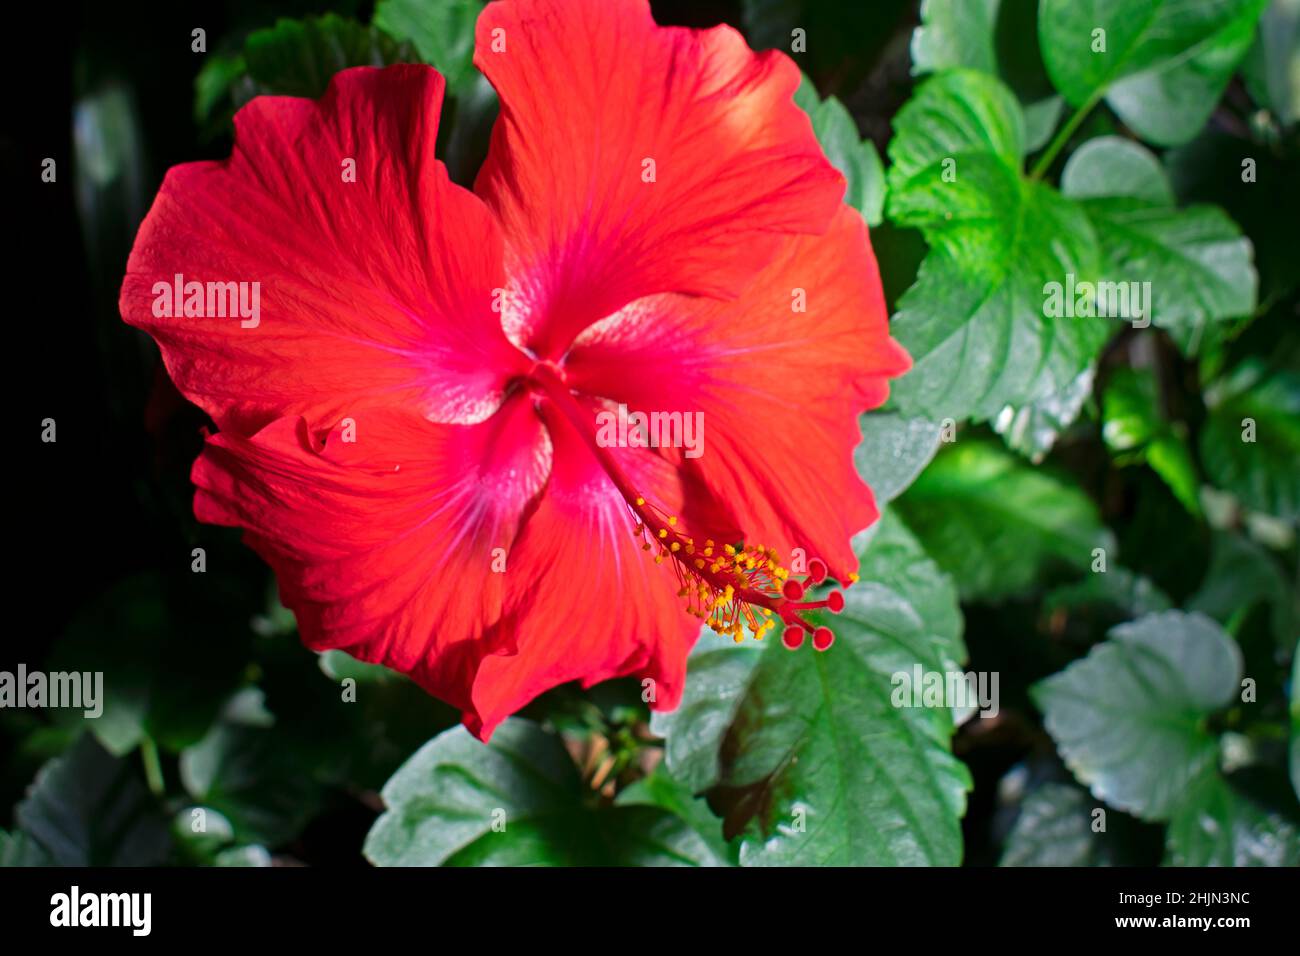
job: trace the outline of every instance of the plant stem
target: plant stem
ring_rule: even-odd
[[[1030,179],[1036,180],[1041,178],[1082,123],[1101,99],[1102,90],[1099,90],[1077,109],[1040,156],[1030,172]]]
[[[147,781],[150,791],[156,796],[162,796],[165,792],[165,785],[162,773],[157,746],[150,736],[146,735],[141,742],[140,748]]]

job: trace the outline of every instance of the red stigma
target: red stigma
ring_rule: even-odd
[[[829,627],[822,626],[817,628],[813,634],[813,646],[818,651],[825,651],[831,646],[835,638],[833,633]]]
[[[815,584],[820,584],[827,578],[827,566],[820,559],[814,558],[809,563],[809,579]]]

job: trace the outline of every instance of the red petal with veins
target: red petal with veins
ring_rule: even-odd
[[[192,163],[171,169],[135,241],[120,298],[122,316],[157,339],[170,374],[184,394],[211,414],[220,426],[247,434],[283,415],[305,415],[315,427],[328,427],[351,409],[379,404],[404,407],[441,421],[479,421],[500,403],[503,384],[524,358],[504,338],[491,290],[505,285],[500,233],[490,212],[474,194],[450,183],[434,152],[444,82],[435,71],[416,65],[384,69],[360,68],[337,73],[322,100],[258,96],[236,115],[236,148],[228,161]],[[173,284],[176,273],[189,282],[259,282],[259,322],[246,328],[238,317],[157,317],[155,283]],[[346,162],[355,161],[355,181],[345,181]]]
[[[508,328],[513,339],[545,358],[559,358],[578,331],[642,296],[669,291],[731,298],[739,293],[789,233],[824,232],[844,192],[843,178],[823,157],[807,117],[791,100],[801,76],[793,62],[779,52],[753,53],[738,32],[723,25],[707,31],[657,27],[644,0],[530,0],[490,3],[478,20],[475,61],[500,94],[502,109],[475,189],[496,212],[505,232],[513,292]],[[652,160],[654,181],[646,182]]]
[[[484,661],[473,690],[473,705],[465,724],[484,740],[498,723],[543,691],[574,679],[586,686],[626,674],[654,681],[653,709],[672,709],[679,701],[685,678],[686,657],[700,630],[700,621],[688,615],[676,594],[679,584],[670,566],[657,565],[635,536],[627,505],[575,430],[551,409],[543,412],[554,449],[552,473],[545,492],[510,553],[502,618],[488,633],[495,643],[517,636],[517,654],[498,654]],[[629,463],[628,476],[673,508],[682,502],[677,471],[648,454]]]
[[[911,362],[889,334],[877,267],[861,217],[843,206],[826,236],[788,238],[779,254],[739,299],[729,302],[672,294],[640,300],[580,336],[566,360],[568,382],[574,389],[624,403],[632,410],[702,412],[704,442],[699,458],[678,460],[709,489],[709,501],[689,503],[700,513],[733,513],[749,540],[759,541],[788,555],[795,546],[827,562],[834,576],[844,581],[857,565],[848,540],[878,517],[872,496],[852,465],[852,449],[861,439],[856,416],[886,400],[889,378],[902,374]],[[806,311],[796,311],[801,294]]]
[[[550,464],[550,445],[530,401],[513,399],[485,423],[468,426],[435,424],[406,412],[380,409],[355,413],[351,443],[346,425],[333,430],[322,444],[312,438],[302,418],[281,418],[246,440],[226,432],[212,437],[193,469],[199,520],[246,528],[248,541],[276,571],[283,603],[295,612],[303,640],[314,649],[342,648],[362,660],[380,662],[410,675],[434,695],[470,710],[469,690],[484,656],[513,650],[514,634],[498,628],[485,640],[486,629],[500,617],[509,576],[492,571],[494,558],[507,554],[525,515],[546,480]]]

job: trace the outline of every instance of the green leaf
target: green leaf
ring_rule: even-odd
[[[1144,139],[1162,145],[1175,145],[1192,139],[1205,124],[1231,76],[1252,42],[1256,22],[1268,0],[1221,0],[1189,3],[1184,0],[1041,0],[1038,36],[1049,77],[1071,105],[1082,108],[1104,98],[1113,110]]]
[[[1101,136],[1087,141],[1073,153],[1062,172],[1061,187],[1064,194],[1081,201],[1119,197],[1142,200],[1153,206],[1172,207],[1175,203],[1174,192],[1162,165],[1156,156],[1138,143],[1118,136]]]
[[[1235,699],[1243,662],[1238,647],[1215,623],[1201,615],[1169,611],[1115,627],[1108,640],[1095,646],[1086,657],[1033,687],[1032,694],[1066,764],[1097,799],[1147,820],[1166,820],[1177,809],[1188,787],[1214,771],[1218,740],[1205,728],[1208,715]]]
[[[473,59],[476,21],[483,5],[479,0],[378,0],[372,20],[373,25],[397,41],[408,41],[415,49],[422,61],[435,67],[445,78],[450,91],[458,93],[475,78]]]
[[[17,826],[55,866],[155,866],[166,860],[171,844],[167,820],[141,780],[137,764],[110,755],[90,734],[83,735],[67,753],[49,762],[38,773],[29,794],[14,810]],[[24,854],[35,852],[26,847]]]
[[[1075,610],[1098,605],[1111,607],[1119,611],[1125,620],[1172,609],[1172,603],[1169,597],[1149,579],[1122,567],[1111,567],[1104,573],[1089,574],[1077,582],[1054,589],[1044,598],[1044,608],[1050,612],[1060,608]]]
[[[811,81],[805,76],[794,100],[810,117],[814,131],[827,158],[846,178],[846,190],[844,202],[861,213],[870,227],[881,223],[885,194],[885,178],[884,169],[874,143],[861,137],[854,119],[841,102],[832,96],[820,99]]]
[[[692,650],[688,662],[688,677],[679,706],[671,712],[653,712],[651,718],[651,731],[665,740],[665,762],[670,774],[694,793],[700,793],[717,784],[724,774],[721,750],[722,742],[748,702],[751,682],[764,655],[773,645],[747,641],[737,645],[725,642],[706,628]]]
[[[990,179],[1006,172],[1017,173],[1024,153],[1023,117],[1012,93],[996,79],[972,70],[953,70],[925,81],[897,117],[890,155],[894,165],[890,174],[908,189],[897,205],[907,221],[924,226],[941,219],[953,204],[943,197],[945,183],[932,179],[943,159],[969,156],[977,160],[994,159]],[[962,182],[960,162],[956,163],[956,182]]]
[[[1210,412],[1200,437],[1201,462],[1214,485],[1235,495],[1245,507],[1293,522],[1300,518],[1300,439],[1300,372],[1287,368],[1270,368],[1263,360],[1252,358],[1241,363],[1224,378],[1206,390],[1205,398]]]
[[[383,66],[403,62],[417,62],[414,47],[399,42],[376,29],[333,14],[299,20],[278,19],[274,27],[252,32],[245,41],[244,56],[253,85],[252,95],[271,94],[318,98],[323,94],[335,73],[347,68],[359,66]]]
[[[1041,463],[1055,444],[1060,435],[1077,419],[1092,391],[1096,368],[1089,366],[1061,391],[1041,396],[1027,405],[1019,406],[1006,405],[991,423],[994,430],[1001,435],[1006,445],[1036,464]]]
[[[199,743],[185,749],[180,756],[180,776],[185,789],[197,803],[222,815],[230,824],[237,841],[275,846],[293,839],[321,806],[322,790],[309,754],[301,750],[280,729],[268,725],[268,715],[255,704],[256,692],[243,692],[232,701],[223,720],[215,724]]]
[[[221,850],[229,846],[234,838],[234,829],[229,820],[212,808],[186,805],[172,817],[171,830],[173,838],[186,861],[198,864],[210,864]]]
[[[10,834],[0,828],[0,867],[35,867],[53,865],[50,856],[27,834],[20,830]]]
[[[1196,784],[1182,799],[1170,820],[1166,836],[1166,864],[1176,866],[1295,866],[1300,860],[1300,828],[1280,814],[1266,808],[1240,793],[1218,774],[1211,774]]]
[[[1170,329],[1188,352],[1193,352],[1207,323],[1248,315],[1255,309],[1258,282],[1251,244],[1222,209],[1204,204],[1176,210],[1171,186],[1155,156],[1137,143],[1115,137],[1103,137],[1088,141],[1072,155],[1062,175],[1062,193],[1080,201],[1101,243],[1104,281],[1119,283],[1150,283],[1146,301],[1149,319],[1159,327]]]
[[[1107,385],[1103,398],[1103,438],[1108,448],[1114,453],[1126,453],[1142,448],[1163,432],[1163,425],[1159,413],[1160,396],[1157,383],[1151,370],[1125,367],[1116,370]]]
[[[1193,459],[1185,437],[1185,426],[1165,421],[1161,415],[1161,398],[1155,377],[1149,369],[1124,367],[1116,370],[1107,384],[1103,399],[1103,440],[1120,463],[1145,462],[1163,479],[1190,514],[1199,515],[1201,511],[1198,495],[1199,481]]]
[[[914,32],[911,44],[913,72],[919,75],[957,67],[967,67],[996,75],[998,65],[994,36],[1001,0],[923,0],[921,7],[921,24]]]
[[[359,663],[350,665],[358,683],[341,686],[322,674],[321,658],[294,641],[268,641],[259,643],[258,666],[262,672],[260,683],[273,724],[269,732],[268,757],[273,760],[276,745],[285,751],[284,760],[301,767],[301,775],[324,786],[377,790],[412,752],[437,733],[459,722],[459,711],[431,698],[413,682],[392,673],[379,680],[380,675]],[[252,720],[227,718],[229,723],[258,723]]]
[[[446,731],[417,751],[385,785],[382,794],[386,809],[368,834],[363,852],[372,863],[385,866],[478,865],[727,865],[712,850],[708,841],[677,816],[657,807],[640,805],[590,808],[580,779],[559,737],[528,721],[512,717],[497,728],[489,744],[484,745],[460,726]]]
[[[1011,867],[1100,866],[1114,864],[1113,848],[1104,833],[1093,832],[1092,825],[1096,802],[1084,790],[1068,784],[1044,783],[1025,796],[1015,823],[1006,841],[999,865]]]
[[[1007,405],[1020,406],[1066,390],[1092,361],[1116,324],[1103,319],[1054,318],[1047,307],[1049,284],[1095,278],[1098,256],[1096,239],[1084,212],[1050,187],[1021,175],[1025,123],[1013,94],[996,79],[970,70],[944,72],[925,82],[895,119],[895,136],[890,145],[888,216],[897,225],[919,227],[931,247],[914,286],[900,299],[891,330],[912,356],[915,367],[894,386],[893,402],[902,413],[940,419],[992,419]]]
[[[685,822],[702,837],[718,860],[725,860],[733,865],[738,863],[739,846],[726,840],[723,835],[723,823],[710,810],[705,799],[695,796],[685,784],[658,768],[649,776],[637,781],[620,792],[615,801],[618,806],[635,806],[640,805],[658,807],[670,812]]]
[[[1300,285],[1300,271],[1295,268],[1295,231],[1292,224],[1300,219],[1300,189],[1294,188],[1294,153],[1281,146],[1269,148],[1243,128],[1238,135],[1217,124],[1211,124],[1189,144],[1167,151],[1162,158],[1180,200],[1211,203],[1227,208],[1253,242],[1255,265],[1260,277],[1259,299],[1269,305],[1257,318],[1266,322],[1269,311],[1277,316],[1279,325],[1295,325],[1291,304]],[[1254,170],[1253,182],[1243,181],[1248,166]]]
[[[911,45],[914,74],[918,75],[965,67],[998,77],[1016,93],[1025,112],[1027,148],[1032,152],[1048,142],[1064,104],[1050,86],[1036,43],[1024,43],[1024,37],[1036,35],[1037,0],[922,0],[921,24],[914,32]]]
[[[886,512],[860,552],[862,582],[847,590],[844,613],[824,619],[838,634],[834,646],[820,654],[807,645],[791,653],[778,640],[734,646],[706,631],[691,655],[684,699],[677,711],[652,717],[652,730],[664,738],[667,770],[694,792],[710,788],[710,804],[724,813],[727,835],[740,834],[743,865],[956,865],[962,857],[960,823],[971,778],[949,751],[954,718],[948,708],[894,707],[892,675],[920,665],[927,671],[952,672],[965,657],[955,590],[898,520]]]
[[[1033,467],[992,442],[965,439],[941,453],[894,506],[922,543],[926,552],[955,579],[964,600],[996,600],[1028,591],[1048,578],[1057,569],[1083,570],[1091,566],[1094,548],[1112,549],[1111,535],[1101,526],[1095,506],[1083,492],[1050,473]]]
[[[1187,610],[1202,612],[1228,628],[1260,603],[1270,608],[1270,626],[1281,652],[1289,651],[1300,631],[1300,610],[1295,589],[1273,556],[1260,546],[1241,535],[1222,531],[1216,533],[1212,541],[1210,566],[1197,592],[1188,599]]]
[[[238,597],[231,592],[234,580],[185,574],[178,582],[152,573],[124,579],[86,607],[73,620],[51,654],[50,671],[103,673],[102,714],[86,721],[81,710],[61,709],[52,713],[56,723],[90,731],[110,753],[120,756],[132,751],[147,734],[165,749],[175,751],[200,739],[239,680],[251,639]],[[203,655],[195,655],[196,642],[205,648]]]
[[[1255,41],[1243,64],[1243,73],[1247,87],[1255,101],[1269,109],[1283,127],[1300,121],[1300,0],[1273,0],[1260,19]]]
[[[321,671],[332,680],[339,682],[350,679],[359,683],[389,683],[401,681],[405,679],[402,675],[382,665],[360,661],[344,651],[335,649],[323,652],[319,657],[319,666]]]
[[[244,845],[225,849],[216,854],[212,865],[219,867],[251,867],[260,868],[272,866],[272,859],[265,847],[254,845]]]
[[[195,80],[194,118],[200,126],[205,126],[213,120],[223,106],[232,103],[235,97],[234,88],[239,81],[247,76],[247,65],[242,55],[232,55],[212,54],[206,58]]]
[[[1195,466],[1190,450],[1179,431],[1161,435],[1146,448],[1146,457],[1153,470],[1163,479],[1183,505],[1192,515],[1199,515],[1201,511]]]
[[[853,454],[857,471],[871,488],[879,508],[901,494],[916,478],[933,458],[940,446],[942,430],[939,425],[924,418],[908,418],[892,411],[877,411],[863,415],[859,420],[863,438]]]
[[[234,112],[258,95],[290,95],[317,98],[323,95],[334,73],[355,66],[387,66],[395,63],[420,62],[414,45],[396,40],[381,30],[332,13],[301,19],[278,19],[274,26],[251,32],[233,52],[209,55],[195,79],[194,116],[206,139],[228,128]]]

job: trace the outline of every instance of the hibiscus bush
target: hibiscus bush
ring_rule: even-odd
[[[87,8],[76,26],[67,103],[56,89],[31,146],[51,243],[78,262],[76,336],[33,343],[42,441],[30,496],[40,507],[21,581],[46,616],[3,700],[4,863],[35,865],[1235,865],[1300,865],[1300,327],[1300,4],[1293,0],[719,0],[699,3],[622,0],[443,0],[262,4],[231,2],[153,17]],[[100,674],[94,707],[34,697],[27,674]],[[649,441],[650,412],[678,428],[673,441]],[[92,529],[96,561],[73,567]]]

